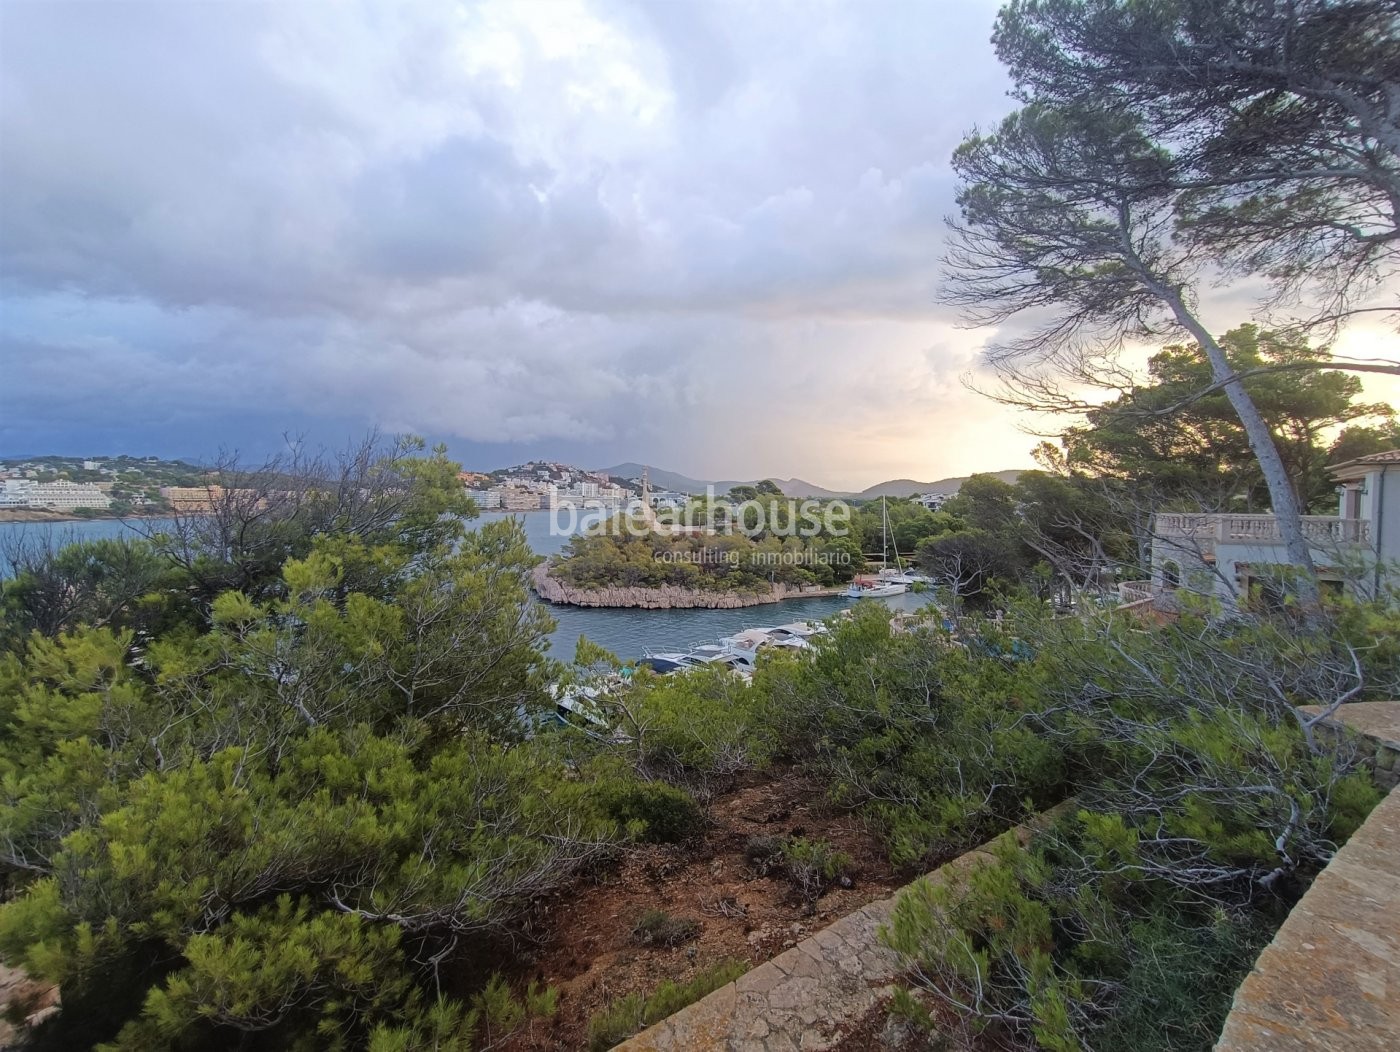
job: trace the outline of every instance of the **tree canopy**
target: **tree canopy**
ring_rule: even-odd
[[[1240,421],[1221,391],[1212,388],[1210,367],[1198,346],[1171,345],[1149,358],[1147,380],[1118,398],[1086,414],[1086,424],[1070,428],[1063,437],[1066,468],[1124,483],[1148,505],[1248,511],[1268,510],[1269,493]],[[1376,420],[1384,427],[1394,421],[1391,406],[1361,401],[1361,381],[1354,375],[1326,368],[1327,350],[1312,348],[1302,339],[1244,324],[1218,339],[1270,430],[1302,509],[1325,514],[1336,506],[1334,486],[1325,468],[1346,458],[1348,445],[1339,446],[1341,429]],[[1285,372],[1269,371],[1271,365],[1307,363],[1317,367]],[[1363,448],[1365,430],[1353,433],[1350,448]]]
[[[1303,598],[1314,606],[1318,593],[1298,500],[1271,430],[1222,347],[1196,314],[1197,289],[1204,276],[1224,266],[1263,270],[1288,289],[1321,260],[1331,302],[1321,313],[1334,317],[1393,264],[1400,115],[1395,112],[1396,21],[1386,5],[1358,2],[1125,3],[1120,0],[1015,0],[1001,13],[994,41],[1023,105],[991,132],[972,134],[954,153],[960,215],[949,254],[952,296],[975,322],[1003,324],[1022,314],[1035,319],[1033,330],[1008,339],[989,357],[1019,403],[1084,410],[1065,384],[1130,388],[1131,374],[1118,357],[1125,341],[1158,338],[1164,330],[1183,334],[1200,346],[1216,385],[1238,417],[1260,470]],[[1287,168],[1283,154],[1295,147],[1303,162]],[[1396,362],[1350,366],[1400,372]]]
[[[1320,296],[1317,312],[1327,317],[1359,305],[1400,262],[1400,107],[1394,86],[1400,79],[1400,19],[1391,0],[1014,0],[998,16],[993,42],[1022,99],[1061,108],[1092,107],[1113,113],[1130,113],[1146,138],[1171,147],[1174,164],[1164,176],[1184,192],[1175,201],[1178,232],[1238,271],[1262,273],[1282,294]]]
[[[395,448],[366,460],[367,475],[387,481],[372,492],[340,495],[325,480],[306,479],[297,501],[247,501],[239,546],[209,544],[223,529],[217,515],[185,534],[78,546],[26,566],[5,586],[6,652],[0,655],[0,859],[9,897],[0,911],[0,953],[63,989],[60,1044],[110,1040],[114,1048],[236,1047],[242,1034],[256,1033],[267,1047],[465,1047],[478,1021],[470,1001],[439,1001],[435,976],[440,962],[506,929],[532,895],[557,884],[620,835],[588,782],[565,779],[559,762],[544,751],[516,748],[554,675],[541,645],[552,623],[527,592],[534,557],[511,519],[467,531],[455,464]]]

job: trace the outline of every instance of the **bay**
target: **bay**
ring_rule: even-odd
[[[842,597],[819,597],[738,609],[709,610],[705,609],[663,610],[582,608],[544,604],[557,625],[550,638],[550,656],[566,662],[571,661],[580,635],[629,661],[648,652],[684,650],[695,644],[711,642],[746,628],[829,617],[852,604]],[[66,544],[78,541],[140,536],[142,532],[160,528],[163,519],[104,519],[51,523],[0,523],[0,553],[17,540]],[[532,550],[541,555],[557,554],[568,543],[568,534],[557,528],[549,512],[517,514]],[[924,596],[907,594],[879,600],[897,610],[913,610],[927,602]],[[478,522],[491,521],[501,514],[486,512]]]

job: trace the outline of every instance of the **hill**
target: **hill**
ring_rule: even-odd
[[[707,486],[712,484],[657,467],[633,462],[626,462],[610,467],[595,469],[600,473],[624,479],[640,478],[644,470],[647,472],[651,485],[656,488],[673,490],[678,492],[699,494],[704,492]]]
[[[969,476],[961,476],[947,478],[931,482],[924,482],[908,479],[898,479],[886,481],[870,487],[852,496],[856,499],[873,499],[881,497],[907,497],[917,494],[949,494],[956,493]],[[985,473],[990,474],[1009,484],[1014,484],[1022,472],[1017,469]]]
[[[676,472],[633,462],[627,462],[597,471],[622,478],[639,478],[645,468],[652,486],[686,493],[703,494],[708,486],[713,486],[717,494],[723,494],[733,487],[741,485],[751,485],[760,480],[722,480],[712,481],[696,479]],[[787,496],[832,499],[851,496],[848,492],[830,490],[798,478],[786,479],[771,479]]]
[[[955,493],[968,476],[959,476],[928,482],[906,479],[894,479],[877,484],[859,492],[839,491],[825,488],[798,478],[771,480],[789,497],[872,499],[882,497],[905,497],[925,493]],[[729,480],[709,481],[697,479],[664,469],[632,462],[628,462],[598,470],[609,475],[625,478],[639,478],[645,469],[653,486],[686,493],[701,494],[711,485],[720,495],[737,485],[751,485],[758,480]],[[1016,469],[989,473],[1008,483],[1015,483],[1021,472]]]

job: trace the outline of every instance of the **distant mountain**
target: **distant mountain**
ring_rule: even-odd
[[[830,490],[798,478],[789,479],[772,479],[787,495],[793,497],[811,497],[823,499],[832,499],[850,497],[850,492]]]
[[[956,493],[968,476],[941,479],[934,482],[922,482],[910,479],[899,479],[883,482],[857,493],[827,489],[798,478],[772,480],[787,496],[794,497],[873,499],[881,497],[905,497],[926,493]],[[639,478],[645,468],[654,487],[695,494],[703,493],[708,486],[712,486],[720,495],[738,485],[752,485],[756,480],[724,480],[709,482],[651,466],[628,462],[598,471],[623,478]],[[1022,472],[1010,470],[989,473],[1008,483],[1014,483]]]
[[[717,494],[723,494],[735,486],[755,484],[758,480],[722,480],[712,481],[695,479],[676,472],[631,462],[596,470],[620,478],[640,478],[643,470],[647,470],[649,479],[654,487],[695,494],[703,494],[708,486],[712,486]],[[833,499],[852,496],[849,492],[831,490],[798,478],[784,479],[776,478],[771,480],[788,496]]]
[[[917,494],[952,494],[957,492],[969,476],[947,478],[932,482],[924,482],[908,479],[890,480],[870,487],[852,496],[856,499],[873,499],[881,497],[907,497]],[[1006,483],[1014,484],[1022,472],[1018,470],[988,472]]]
[[[710,483],[673,472],[651,466],[631,462],[627,462],[610,467],[595,469],[600,473],[625,479],[640,478],[644,470],[648,473],[650,483],[657,489],[667,489],[679,492],[697,494],[702,494]]]

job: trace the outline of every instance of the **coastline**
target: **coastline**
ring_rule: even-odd
[[[666,609],[733,609],[775,604],[790,599],[804,599],[840,596],[845,589],[814,586],[794,589],[778,583],[766,592],[730,592],[687,589],[669,585],[656,588],[613,586],[596,589],[576,588],[549,575],[549,561],[537,565],[532,572],[532,587],[539,598],[551,604],[597,608]]]
[[[76,515],[70,512],[38,508],[0,508],[0,523],[45,523],[107,521],[119,521],[124,519],[165,517],[171,513],[154,510],[140,513],[116,514],[107,512],[89,515]]]

